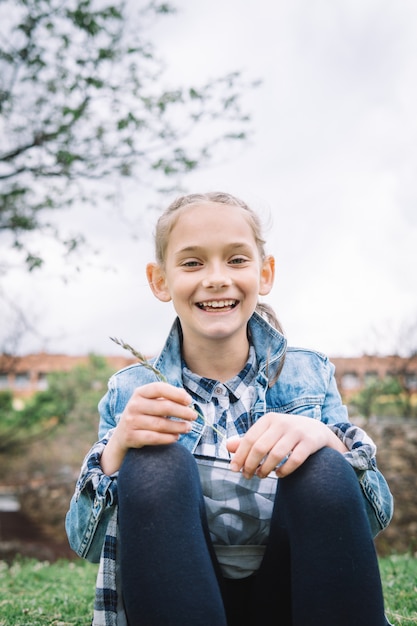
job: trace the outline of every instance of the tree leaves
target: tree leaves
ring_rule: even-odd
[[[47,232],[51,225],[45,219],[47,209],[58,210],[74,204],[91,209],[100,197],[100,188],[93,188],[91,181],[105,180],[116,188],[120,177],[134,177],[149,189],[163,190],[166,178],[172,179],[170,190],[179,185],[183,175],[207,163],[220,145],[245,140],[250,117],[242,109],[242,95],[256,83],[246,84],[238,71],[199,85],[167,85],[163,64],[147,36],[147,28],[153,19],[166,19],[176,11],[169,3],[152,2],[148,5],[87,0],[3,0],[0,9],[0,222],[2,230],[13,234],[13,243],[21,250],[29,270],[43,265],[32,261],[37,255],[29,246],[27,232]],[[68,237],[58,236],[63,243]]]

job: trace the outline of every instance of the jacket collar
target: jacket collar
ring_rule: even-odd
[[[285,356],[287,343],[286,338],[255,311],[247,324],[251,342],[254,346],[258,363],[260,377],[270,381],[274,380],[282,367]],[[164,346],[154,362],[154,366],[162,372],[174,386],[182,387],[182,375],[181,356],[182,334],[181,326],[178,316],[174,322]]]

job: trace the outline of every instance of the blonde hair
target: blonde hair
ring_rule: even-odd
[[[264,260],[266,256],[265,247],[265,241],[262,234],[262,228],[261,221],[256,212],[252,209],[242,200],[230,194],[222,192],[209,192],[200,194],[195,193],[181,196],[172,202],[161,215],[156,223],[155,236],[155,257],[158,264],[163,268],[165,264],[166,252],[171,232],[178,220],[180,215],[180,209],[190,205],[207,202],[213,202],[230,206],[237,206],[242,208],[245,212],[252,230],[261,260]],[[281,325],[273,309],[270,305],[258,302],[256,309],[258,313],[280,332],[283,333]]]

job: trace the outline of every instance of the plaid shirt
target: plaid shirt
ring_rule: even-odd
[[[241,372],[232,379],[224,383],[198,376],[192,372],[183,364],[183,385],[193,398],[199,410],[203,414],[205,425],[196,453],[205,456],[230,460],[230,455],[225,446],[226,439],[237,435],[243,435],[250,426],[249,413],[256,393],[254,385],[257,373],[255,349],[251,345],[247,363]],[[215,424],[216,432],[211,426]],[[216,430],[222,433],[221,438]]]
[[[227,438],[244,434],[250,426],[250,412],[256,393],[254,386],[257,373],[255,349],[251,346],[247,363],[243,370],[232,379],[224,383],[200,377],[190,371],[183,364],[183,384],[192,396],[204,418],[205,427],[195,453],[200,475],[211,537],[218,560],[225,576],[235,578],[248,576],[259,567],[268,535],[278,477],[273,473],[265,479],[254,477],[249,481],[239,473],[232,472],[228,467],[231,458],[225,444]],[[209,426],[215,424],[216,430]]]
[[[250,482],[227,468],[230,456],[224,445],[224,439],[208,425],[215,425],[217,430],[228,438],[245,433],[251,425],[249,412],[254,395],[253,383],[256,376],[256,352],[251,348],[247,364],[240,374],[225,384],[196,376],[183,365],[183,383],[204,416],[206,425],[195,453],[204,492],[211,536],[219,560],[225,574],[237,577],[245,576],[256,568],[256,564],[260,562],[269,531],[269,525],[277,483],[276,475],[271,474],[265,479],[252,478]],[[108,523],[97,576],[94,612],[92,626],[126,626],[126,619],[117,586],[119,580],[117,554],[117,506],[114,507],[113,513]],[[348,448],[345,458],[359,472],[374,468],[376,449],[375,445],[362,429],[347,422],[329,426]],[[94,483],[102,473],[100,462],[101,453],[113,431],[109,431],[105,438],[93,446],[85,459],[81,473],[85,482],[90,479]],[[245,528],[241,522],[243,513],[245,517]]]

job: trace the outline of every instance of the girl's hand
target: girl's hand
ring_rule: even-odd
[[[234,438],[227,442],[227,449],[235,455],[229,467],[234,471],[241,471],[246,478],[252,478],[255,474],[261,478],[265,477],[276,468],[276,475],[283,478],[296,470],[311,454],[326,446],[334,448],[342,453],[348,450],[334,433],[323,423],[317,420],[301,415],[274,413],[264,414],[241,439]],[[276,467],[289,455],[288,459],[279,467]]]
[[[156,445],[169,444],[178,440],[179,435],[189,432],[192,428],[191,424],[196,418],[196,411],[189,406],[193,400],[186,391],[164,382],[154,382],[135,389],[125,408],[115,429],[102,455],[101,464],[104,473],[111,474],[118,470],[128,449],[142,447],[146,445]],[[168,417],[179,418],[176,420],[168,419]]]

